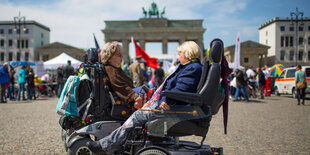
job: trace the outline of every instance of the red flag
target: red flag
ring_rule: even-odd
[[[147,65],[151,67],[152,68],[157,69],[158,64],[157,59],[158,58],[151,58],[141,47],[137,45],[136,41],[134,40],[135,47],[136,51],[136,57],[139,56],[140,56],[146,61]]]

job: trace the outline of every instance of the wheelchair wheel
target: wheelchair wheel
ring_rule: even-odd
[[[150,146],[152,147],[147,147],[140,150],[135,154],[139,155],[170,155],[170,153],[166,150],[163,148],[155,146]]]
[[[86,138],[82,138],[84,139],[81,139],[75,142],[72,146],[68,148],[68,154],[71,155],[93,155],[93,154],[90,149],[86,146],[86,144],[88,141],[92,141],[93,140]]]

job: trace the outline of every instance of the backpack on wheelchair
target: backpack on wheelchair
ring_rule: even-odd
[[[203,145],[203,143],[209,128],[209,124],[213,115],[217,114],[224,100],[225,95],[219,91],[215,91],[220,87],[221,65],[220,63],[223,55],[223,45],[221,41],[215,41],[212,45],[210,52],[211,65],[208,60],[204,64],[202,75],[198,85],[196,93],[180,92],[165,91],[160,94],[174,100],[188,104],[190,106],[184,107],[180,106],[180,110],[176,111],[166,111],[154,110],[160,117],[151,120],[142,126],[136,127],[134,131],[130,134],[122,150],[118,150],[115,154],[162,154],[166,155],[171,154],[223,154],[223,148],[215,148],[208,145]],[[90,141],[98,140],[108,135],[117,128],[121,126],[124,121],[131,115],[133,109],[126,104],[115,100],[113,93],[109,90],[108,85],[104,84],[102,80],[106,73],[102,64],[95,60],[84,65],[86,73],[89,77],[88,82],[77,86],[76,95],[76,101],[78,106],[87,100],[91,99],[91,105],[80,111],[84,114],[87,109],[87,116],[84,120],[80,117],[64,116],[60,117],[60,124],[66,132],[62,135],[65,143],[65,147],[69,154],[92,154],[85,144]],[[202,137],[201,144],[187,141],[179,141],[180,136],[194,135]],[[88,53],[93,53],[97,50],[89,50]],[[91,85],[89,90],[85,85]]]
[[[86,54],[84,64],[82,64],[84,71],[82,78],[75,76],[69,77],[67,83],[69,83],[72,78],[72,89],[64,88],[57,107],[57,113],[61,115],[59,123],[63,130],[62,135],[65,145],[65,149],[71,154],[85,150],[80,150],[90,138],[90,135],[94,135],[98,139],[99,139],[107,135],[122,124],[132,113],[134,109],[130,104],[122,102],[110,89],[108,85],[104,83],[103,78],[106,75],[104,65],[98,62],[98,56],[96,59],[97,51],[94,49],[89,49]],[[66,95],[69,98],[66,100]]]

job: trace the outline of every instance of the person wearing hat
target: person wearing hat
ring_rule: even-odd
[[[136,56],[136,62],[135,62],[131,65],[130,70],[132,77],[131,77],[133,80],[135,88],[136,87],[142,86],[145,80],[145,79],[140,67],[141,60],[141,56]]]

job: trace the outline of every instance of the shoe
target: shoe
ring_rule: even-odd
[[[94,153],[98,154],[102,154],[106,153],[102,148],[99,142],[97,141],[93,142],[95,141],[90,141],[86,143],[86,146]]]

